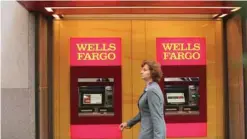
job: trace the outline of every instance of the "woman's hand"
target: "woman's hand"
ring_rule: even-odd
[[[127,122],[123,122],[125,123],[121,123],[119,127],[122,132],[124,128],[127,128]]]

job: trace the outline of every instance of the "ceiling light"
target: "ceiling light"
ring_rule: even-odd
[[[214,14],[213,17],[214,18],[218,16],[220,14]]]
[[[218,17],[222,18],[225,17],[227,14],[223,14]]]
[[[46,11],[51,12],[53,12],[52,8],[48,7],[45,7]]]
[[[55,14],[51,15],[56,19],[60,19],[59,15]]]
[[[172,7],[168,6],[113,6],[107,7],[109,6],[104,6],[102,7],[98,6],[94,7],[96,6],[90,7],[91,6],[87,6],[83,7],[51,7],[49,8],[58,9],[89,9],[93,8],[100,9],[124,9],[128,8],[137,9],[143,8],[152,9],[181,9],[179,8],[186,9],[236,9],[240,7],[195,7],[197,6],[192,7],[188,7],[174,6],[176,7],[170,6]]]
[[[230,11],[233,12],[240,10],[238,9],[241,9],[241,7],[238,7],[233,9]]]

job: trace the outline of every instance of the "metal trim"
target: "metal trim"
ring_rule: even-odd
[[[229,94],[228,77],[228,51],[227,49],[228,47],[226,39],[227,41],[227,24],[228,18],[226,17],[227,18],[223,18],[223,40],[222,38],[223,44],[223,60],[224,64],[223,65],[223,70],[224,68],[223,72],[224,80],[223,78],[224,94],[224,104],[225,108],[224,106],[225,123],[225,127],[224,131],[225,135],[225,139],[230,139],[230,127],[229,118],[230,120],[229,115],[230,117],[229,112]]]
[[[40,107],[39,109],[40,105],[39,96],[40,91],[39,86],[40,82],[39,84],[39,58],[40,60],[39,55],[39,36],[40,38],[39,31],[39,14],[35,13],[34,12],[35,16],[35,76],[34,74],[35,78],[35,139],[40,139]]]
[[[48,75],[47,79],[48,87],[48,135],[49,139],[53,139],[54,138],[53,127],[54,123],[53,118],[54,107],[53,106],[53,18],[51,17],[47,17],[47,66],[48,64],[47,69]]]
[[[243,8],[241,12],[242,30],[242,50],[243,58],[243,62],[245,62],[244,59],[245,54],[247,57],[247,3]],[[244,123],[245,133],[245,138],[247,138],[247,64],[243,63],[243,83],[244,99],[244,119],[245,125]]]
[[[215,15],[216,14],[86,14],[82,15],[64,15],[60,18],[63,20],[95,20],[93,19],[98,20],[221,20],[219,19],[214,19]]]

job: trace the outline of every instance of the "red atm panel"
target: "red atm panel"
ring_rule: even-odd
[[[165,106],[165,118],[167,123],[188,123],[207,122],[207,111],[206,78],[206,66],[161,66],[164,73],[164,77],[161,83],[161,87],[163,88],[164,95],[166,103]],[[195,89],[196,93],[192,93]],[[167,80],[172,79],[174,80]]]
[[[70,86],[71,94],[71,125],[80,125],[91,124],[89,125],[98,124],[117,124],[121,123],[122,119],[122,103],[121,84],[122,86],[121,79],[121,66],[110,66],[106,67],[100,66],[94,66],[92,67],[71,67],[70,76],[71,74],[71,82]]]

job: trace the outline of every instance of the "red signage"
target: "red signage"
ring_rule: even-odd
[[[156,51],[158,63],[159,61],[161,65],[206,65],[206,42],[205,38],[157,38],[156,41]]]
[[[112,66],[121,65],[121,38],[71,38],[70,41],[70,65],[73,66]]]

